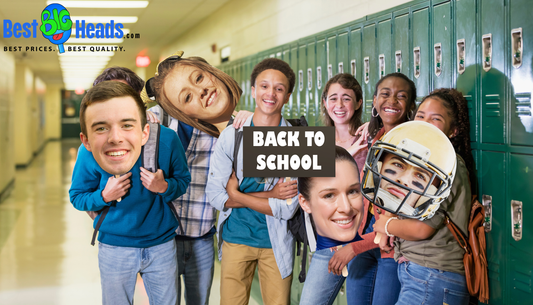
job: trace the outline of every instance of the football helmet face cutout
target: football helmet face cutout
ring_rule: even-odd
[[[421,220],[431,218],[439,208],[441,202],[445,200],[449,195],[455,174],[456,166],[456,157],[454,149],[448,138],[440,129],[428,123],[420,121],[411,121],[399,125],[391,130],[372,146],[367,156],[364,170],[362,187],[364,196],[376,206],[397,215]]]

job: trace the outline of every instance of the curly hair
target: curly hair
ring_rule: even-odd
[[[327,82],[324,89],[322,94],[322,98],[323,102],[321,103],[322,119],[325,126],[334,126],[334,123],[327,111],[325,104],[330,86],[337,83],[341,85],[345,89],[349,89],[353,90],[355,97],[354,104],[363,99],[361,86],[352,74],[346,73],[342,73],[334,76]],[[362,104],[354,113],[349,122],[350,127],[348,132],[353,136],[358,128],[362,125],[362,121],[361,117],[363,109]]]
[[[135,90],[140,93],[142,90],[145,84],[144,80],[138,76],[135,72],[125,67],[114,66],[104,70],[94,81],[93,86],[95,86],[99,83],[104,81],[115,80],[124,80],[128,84]]]
[[[192,118],[186,115],[179,109],[174,106],[167,98],[163,88],[166,79],[170,72],[181,65],[186,65],[194,67],[206,72],[219,79],[227,87],[230,97],[230,101],[235,109],[240,98],[242,91],[235,80],[220,70],[208,64],[206,60],[200,57],[196,57],[182,58],[178,56],[170,56],[161,62],[158,66],[158,70],[155,77],[147,83],[151,92],[155,94],[156,101],[170,116],[184,123],[211,135],[218,138],[220,133],[214,125],[203,121]]]
[[[457,134],[453,137],[450,140],[457,154],[461,156],[464,161],[469,173],[474,173],[475,165],[474,159],[472,155],[470,141],[470,125],[467,102],[462,93],[455,89],[451,88],[441,88],[433,91],[423,99],[419,106],[419,107],[429,98],[440,100],[445,108],[447,109],[448,115],[452,119],[450,127],[457,130]]]
[[[414,82],[405,75],[401,73],[395,72],[386,75],[377,82],[375,86],[375,90],[373,96],[377,98],[378,89],[382,82],[388,78],[393,77],[401,78],[408,83],[409,87],[409,96],[407,108],[408,108],[408,115],[405,121],[412,120],[414,116],[414,112],[416,108],[416,96],[417,98],[416,86]],[[368,128],[370,138],[374,138],[378,132],[383,126],[383,121],[379,115],[376,117],[372,116]]]
[[[275,58],[268,58],[263,60],[254,67],[251,74],[251,86],[255,87],[255,82],[258,75],[262,72],[266,70],[271,69],[279,71],[284,74],[287,78],[290,86],[286,89],[288,93],[292,93],[295,85],[295,76],[294,72],[291,67],[287,63],[282,60]]]

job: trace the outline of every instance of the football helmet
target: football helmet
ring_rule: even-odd
[[[456,169],[456,157],[454,148],[446,135],[439,129],[433,125],[420,121],[411,121],[399,125],[391,130],[386,134],[370,148],[365,164],[363,178],[362,190],[364,197],[378,207],[399,216],[424,220],[432,217],[438,209],[440,204],[449,196]]]

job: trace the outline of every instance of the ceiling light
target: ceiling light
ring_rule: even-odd
[[[47,5],[54,3],[58,3],[62,5],[67,8],[144,8],[150,3],[147,1],[47,1]]]
[[[138,17],[134,16],[75,16],[71,16],[71,19],[74,24],[78,21],[85,21],[85,23],[110,23],[111,20],[113,20],[115,24],[120,23],[124,24],[125,23],[135,23],[138,21]]]

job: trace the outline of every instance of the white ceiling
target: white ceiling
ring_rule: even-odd
[[[71,16],[138,16],[138,22],[131,24],[124,24],[124,28],[129,28],[131,33],[137,33],[141,34],[141,39],[125,39],[123,43],[115,45],[124,47],[125,52],[116,52],[109,62],[108,66],[118,65],[135,69],[135,57],[140,54],[148,55],[153,62],[158,60],[161,49],[174,41],[181,35],[225,4],[229,0],[150,0],[148,6],[144,8],[101,9],[87,8],[67,8]],[[28,65],[31,70],[47,84],[64,84],[55,44],[51,43],[42,36],[41,32],[37,28],[37,38],[0,38],[8,46],[22,46],[22,52],[13,52],[17,60],[21,61]],[[46,0],[0,0],[0,20],[9,19],[14,22],[29,23],[36,19],[40,26],[40,14],[46,6]],[[54,52],[24,52],[26,46],[53,46]],[[4,27],[2,23],[2,37]]]

